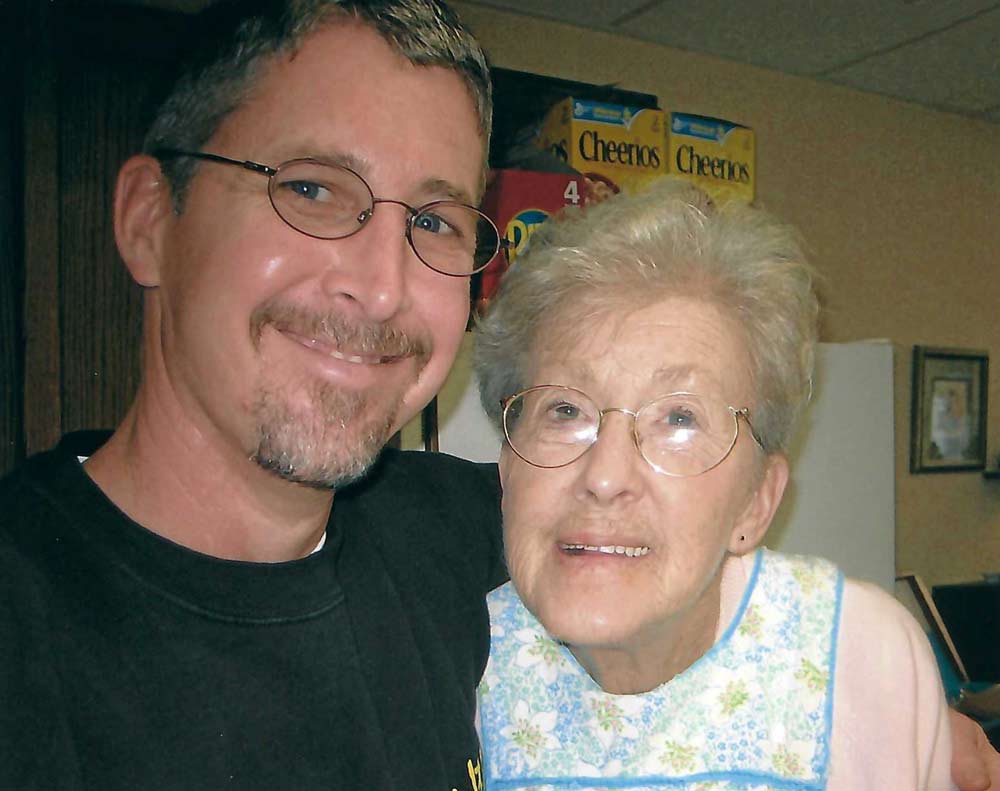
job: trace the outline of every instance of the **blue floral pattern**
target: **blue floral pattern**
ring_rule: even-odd
[[[492,632],[490,659],[479,690],[479,708],[485,758],[485,778],[488,791],[628,788],[634,791],[681,788],[707,791],[783,789],[806,791],[825,789],[828,771],[836,636],[844,577],[828,561],[758,550],[748,586],[732,623],[710,651],[684,672],[652,692],[636,695],[612,695],[601,690],[566,648],[556,643],[520,602],[510,583],[489,595]]]

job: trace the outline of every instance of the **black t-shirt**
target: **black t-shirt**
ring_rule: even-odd
[[[484,593],[503,579],[496,469],[437,454],[386,452],[364,482],[337,492],[324,548],[307,558],[289,563],[259,564],[219,560],[171,543],[129,520],[93,485],[65,441],[57,450],[35,457],[0,484],[0,788],[64,789],[420,789],[478,791],[478,743],[474,729],[475,689],[487,659],[489,639]]]

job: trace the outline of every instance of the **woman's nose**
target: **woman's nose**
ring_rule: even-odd
[[[633,431],[634,417],[630,412],[615,409],[605,411],[597,440],[578,462],[581,466],[579,495],[607,502],[636,497],[641,487],[643,468],[646,464],[635,443]]]

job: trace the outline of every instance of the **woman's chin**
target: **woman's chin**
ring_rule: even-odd
[[[551,637],[573,649],[584,650],[599,648],[610,650],[622,649],[635,638],[635,629],[622,621],[622,613],[603,607],[599,609],[587,608],[578,608],[574,611],[564,609],[554,613],[543,613],[539,619],[543,624]]]

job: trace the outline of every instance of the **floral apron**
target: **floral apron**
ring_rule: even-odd
[[[827,561],[758,550],[744,596],[731,623],[715,645],[691,667],[662,686],[641,695],[615,695],[603,692],[564,646],[555,643],[521,603],[510,583],[489,595],[492,634],[490,659],[479,690],[479,714],[485,759],[485,778],[487,791],[583,789],[712,789],[783,789],[808,791],[824,789],[828,777],[835,650],[844,577]]]

